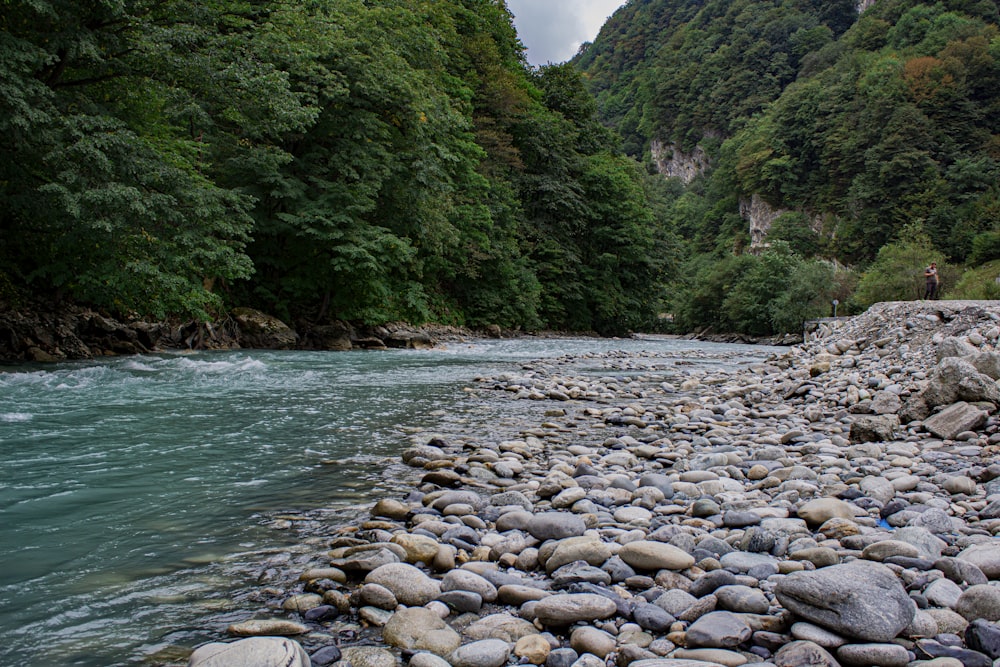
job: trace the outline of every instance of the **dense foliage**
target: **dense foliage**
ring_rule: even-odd
[[[945,295],[993,294],[1000,249],[1000,12],[996,0],[878,0],[858,16],[853,0],[629,0],[571,63],[530,69],[503,0],[320,0],[280,4],[261,0],[6,0],[0,13],[0,299],[19,291],[68,298],[124,315],[217,317],[234,305],[255,306],[295,323],[345,319],[372,324],[398,320],[618,332],[655,327],[668,312],[679,331],[707,328],[758,335],[797,330],[802,320],[829,314],[833,299],[848,313],[877,300],[918,297],[925,264],[939,262]],[[655,173],[666,156],[706,155],[708,168],[684,183]],[[748,205],[774,213],[751,237]]]
[[[916,298],[922,290],[922,269],[932,260],[950,263],[942,273],[944,294],[957,287],[962,265],[973,267],[1000,257],[1000,39],[997,2],[957,0],[929,3],[906,0],[878,0],[859,16],[852,2],[752,0],[631,0],[577,56],[605,122],[621,131],[633,156],[650,161],[654,142],[688,154],[698,146],[710,156],[711,168],[685,188],[666,217],[684,240],[686,287],[678,290],[671,306],[682,328],[710,327],[754,333],[788,327],[772,319],[776,300],[812,301],[811,316],[826,314],[834,297],[855,311],[877,300]],[[779,214],[762,245],[752,249],[748,223],[739,206],[755,196]],[[837,281],[816,280],[824,267],[852,267]],[[992,293],[963,283],[962,293]],[[808,267],[802,278],[789,278],[798,267]],[[979,283],[997,277],[977,273]]]
[[[8,0],[0,18],[0,283],[64,296],[123,314],[215,316],[231,305],[255,305],[290,320],[342,318],[374,323],[397,319],[621,331],[648,325],[662,308],[657,287],[670,264],[669,240],[652,179],[617,151],[617,139],[594,119],[595,107],[576,70],[568,66],[529,69],[505,5],[495,0],[262,2],[257,0]]]

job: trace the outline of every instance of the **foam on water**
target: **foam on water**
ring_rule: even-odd
[[[331,522],[362,513],[374,498],[407,493],[418,473],[398,464],[395,457],[423,433],[494,434],[503,420],[514,424],[525,407],[500,396],[487,406],[464,391],[475,377],[505,372],[518,373],[525,360],[646,345],[643,341],[539,340],[478,341],[425,351],[346,352],[247,352],[164,354],[0,370],[0,620],[0,664],[78,665],[88,667],[137,663],[166,645],[192,646],[217,638],[227,622],[252,616],[259,603],[242,595],[253,588],[267,552],[284,550],[292,532],[271,530],[272,518],[284,513],[318,511]],[[697,343],[675,342],[662,349],[696,349]]]

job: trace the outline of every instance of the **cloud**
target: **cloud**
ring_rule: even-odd
[[[520,39],[527,49],[528,61],[534,65],[563,62],[573,57],[584,42],[592,41],[605,21],[618,7],[625,4],[625,0],[507,0],[508,7],[513,15]]]

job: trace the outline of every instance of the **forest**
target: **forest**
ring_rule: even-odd
[[[596,120],[595,103],[572,65],[529,68],[505,3],[492,0],[382,1],[326,0],[286,3],[249,0],[14,0],[5,2],[0,21],[0,295],[9,303],[26,296],[80,303],[125,316],[218,318],[234,305],[253,306],[291,322],[340,319],[370,324],[397,321],[614,332],[645,328],[662,308],[660,286],[672,260],[671,237],[656,206],[665,187],[619,150],[616,135]]]
[[[295,324],[342,320],[370,325],[394,321],[620,334],[639,330],[712,330],[757,335],[799,330],[803,319],[827,315],[833,298],[855,313],[877,300],[918,298],[924,265],[937,261],[946,298],[1000,297],[1000,162],[1000,46],[997,2],[981,0],[929,3],[881,0],[861,12],[844,0],[629,0],[570,63],[530,67],[503,0],[313,0],[296,4],[253,0],[6,0],[0,23],[0,302],[11,308],[35,300],[84,304],[122,317],[218,319],[234,306],[252,306]],[[656,145],[707,156],[693,180],[665,176],[657,166]],[[763,239],[752,238],[744,204],[754,199],[773,212]]]
[[[853,1],[773,0],[632,0],[611,18],[593,44],[585,45],[574,62],[585,74],[601,118],[623,135],[626,153],[655,169],[651,148],[658,142],[686,156],[701,150],[710,164],[688,183],[677,184],[665,223],[682,243],[677,292],[668,307],[679,330],[710,329],[758,334],[793,330],[804,318],[829,315],[835,299],[844,314],[861,311],[875,301],[915,299],[923,295],[923,268],[937,262],[944,298],[1000,298],[1000,203],[998,181],[1000,174],[1000,46],[997,2],[968,0],[928,3],[905,0],[878,0],[859,13]],[[771,211],[763,243],[753,239],[743,204],[757,199]]]

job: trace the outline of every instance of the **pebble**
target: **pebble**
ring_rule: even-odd
[[[664,667],[848,665],[989,665],[1000,657],[1000,421],[981,401],[998,394],[990,368],[1000,369],[1000,306],[941,301],[877,304],[860,316],[828,325],[807,341],[746,362],[730,351],[690,349],[673,355],[610,352],[587,355],[588,367],[605,366],[604,374],[570,375],[580,358],[540,360],[479,381],[473,392],[496,392],[496,399],[548,405],[537,421],[509,430],[415,443],[401,455],[418,480],[405,498],[384,498],[352,526],[332,526],[325,542],[290,564],[287,585],[259,591],[284,618],[251,619],[228,626],[228,636],[259,638],[295,657],[303,646],[323,665],[339,659],[358,667],[394,667],[401,658],[415,667],[502,667],[514,661],[549,667]]]

